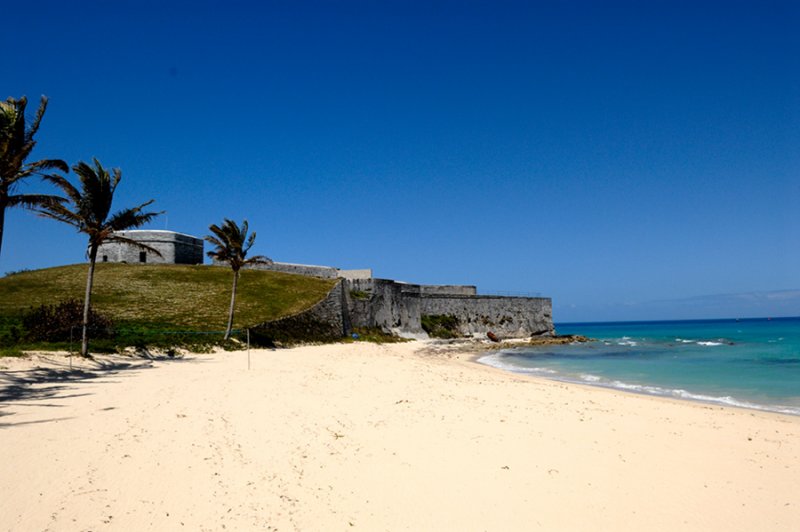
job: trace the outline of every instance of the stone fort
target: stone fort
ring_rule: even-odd
[[[159,251],[161,256],[152,253],[121,242],[107,242],[98,247],[98,260],[104,262],[175,264],[202,264],[204,260],[204,241],[193,236],[166,230],[129,230],[116,232],[117,235],[139,242]]]
[[[420,285],[373,277],[371,269],[345,270],[332,267],[275,262],[253,266],[257,269],[339,280],[322,301],[301,313],[260,325],[265,331],[296,328],[316,331],[319,335],[334,338],[347,335],[356,327],[375,328],[405,336],[426,336],[422,324],[422,316],[454,316],[457,320],[458,333],[468,336],[484,336],[490,331],[503,338],[521,338],[555,334],[552,319],[552,303],[550,298],[489,295],[479,295],[474,285]],[[98,250],[98,259],[104,262],[119,262],[149,264],[202,264],[204,259],[204,240],[192,236],[167,230],[130,230],[118,234],[159,250],[161,257],[124,243],[106,243]]]

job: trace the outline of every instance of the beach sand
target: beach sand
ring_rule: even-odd
[[[28,360],[0,359],[0,523],[1,530],[642,530],[800,530],[800,417],[683,402],[535,379],[482,366],[452,352],[420,352],[427,344],[415,342],[389,345],[348,344],[252,351],[250,371],[246,351],[187,356],[182,360],[100,359],[106,367],[65,379],[63,356]]]

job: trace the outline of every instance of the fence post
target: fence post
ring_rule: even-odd
[[[70,326],[70,335],[69,356],[69,366],[71,372],[73,368],[72,362],[73,354],[73,340],[74,326]]]

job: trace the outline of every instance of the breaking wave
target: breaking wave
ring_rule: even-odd
[[[477,360],[479,363],[507,371],[523,374],[538,376],[558,381],[589,385],[646,395],[679,399],[712,404],[794,415],[800,415],[800,407],[780,405],[759,404],[734,398],[730,396],[717,396],[691,392],[681,388],[671,389],[658,386],[637,384],[614,380],[591,374],[581,374],[577,377],[563,374],[549,368],[533,367],[522,367],[502,360],[503,352],[483,356]]]

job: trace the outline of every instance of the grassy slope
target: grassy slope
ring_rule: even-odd
[[[205,331],[222,329],[226,326],[233,272],[229,268],[205,266],[97,264],[93,294],[93,307],[112,318],[119,324],[151,324],[155,328]],[[336,281],[265,271],[242,271],[238,288],[234,328],[241,328],[295,313],[311,306],[323,298]],[[71,298],[83,300],[88,265],[80,264],[19,273],[0,279],[0,318],[13,319],[31,307],[59,302]]]

